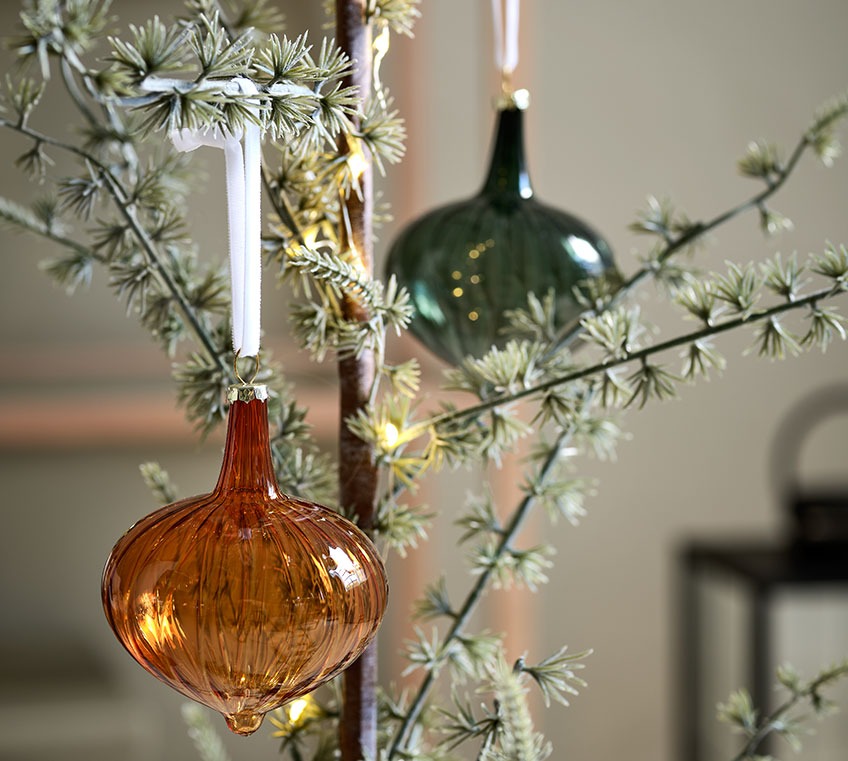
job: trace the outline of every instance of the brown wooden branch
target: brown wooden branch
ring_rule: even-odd
[[[368,531],[373,524],[378,483],[378,476],[372,445],[361,440],[348,429],[346,421],[367,404],[374,381],[375,363],[373,352],[365,351],[360,356],[341,358],[338,367],[340,386],[339,483],[340,503],[345,510],[356,516],[362,529]],[[343,704],[339,730],[339,741],[342,761],[359,761],[364,757],[377,758],[377,722],[376,680],[377,662],[376,644],[372,644],[345,673],[343,683]],[[369,275],[373,273],[373,183],[370,161],[366,161],[356,190],[343,199],[339,237],[342,251],[348,251]],[[339,46],[351,59],[354,66],[345,84],[357,87],[362,98],[367,97],[371,83],[371,34],[365,12],[365,0],[336,0],[336,39]],[[342,305],[345,319],[367,321],[370,317],[365,306],[348,296]],[[340,147],[346,152],[349,148],[346,142]]]

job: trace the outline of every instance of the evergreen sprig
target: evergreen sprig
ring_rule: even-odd
[[[158,505],[161,506],[171,503],[177,500],[178,490],[172,482],[168,472],[163,469],[159,463],[155,462],[146,462],[139,465],[139,470],[146,485],[156,499]]]
[[[507,324],[504,334],[515,338],[552,344],[556,337],[555,319],[556,315],[555,294],[554,289],[550,289],[541,299],[531,292],[527,294],[528,301],[527,308],[506,310],[504,314]]]
[[[771,735],[776,735],[787,741],[796,752],[801,748],[801,730],[805,717],[796,710],[807,704],[813,711],[815,716],[820,718],[829,712],[833,705],[823,696],[823,691],[848,676],[848,660],[824,669],[811,679],[804,681],[792,666],[784,665],[778,669],[777,676],[779,684],[788,694],[784,701],[769,714],[762,714],[753,703],[750,694],[744,689],[733,692],[725,703],[718,705],[718,719],[729,724],[746,737],[746,743],[732,761],[754,761],[757,757],[757,752],[765,739]]]
[[[383,338],[387,329],[399,334],[409,324],[413,311],[407,291],[399,287],[395,278],[390,278],[386,285],[366,277],[358,266],[328,252],[297,246],[288,259],[289,270],[308,275],[318,286],[319,301],[312,300],[296,305],[292,312],[293,326],[302,346],[307,349],[320,361],[331,349],[343,356],[351,354],[358,356],[367,349],[378,349],[382,354]],[[365,321],[353,321],[345,318],[340,302],[346,297],[364,305],[369,310],[369,319]]]
[[[437,582],[427,586],[422,597],[414,603],[413,612],[416,618],[424,620],[440,617],[456,618],[456,613],[452,607],[445,577],[441,575]]]
[[[369,101],[365,108],[356,134],[373,158],[381,175],[386,175],[386,164],[396,164],[404,157],[406,132],[405,125],[397,110],[392,110],[393,102],[386,92],[383,100],[374,98]]]
[[[584,317],[581,325],[585,333],[585,339],[594,343],[601,347],[610,360],[615,360],[627,356],[640,346],[639,341],[644,332],[638,308],[628,308],[620,307],[612,310],[608,310],[596,316]]]
[[[304,33],[291,41],[286,36],[280,37],[276,34],[271,34],[266,45],[256,53],[256,58],[253,63],[256,70],[267,85],[271,85],[292,80],[318,81],[323,73],[311,61],[309,57],[310,46]]]
[[[419,5],[421,0],[367,0],[365,13],[367,18],[387,23],[393,32],[410,36],[415,22],[420,16]]]
[[[535,665],[527,665],[522,658],[517,665],[518,669],[532,677],[541,690],[546,706],[550,706],[552,701],[558,702],[565,706],[569,706],[569,697],[577,696],[580,688],[587,686],[586,681],[576,675],[576,671],[584,669],[585,665],[582,661],[591,654],[591,650],[570,654],[566,645],[558,650]]]
[[[285,22],[284,13],[270,0],[226,0],[222,3],[217,0],[195,0],[196,5],[195,12],[210,14],[214,9],[219,11],[223,18],[227,19],[226,27],[236,36],[249,32],[255,34],[259,32],[270,33],[283,27]],[[210,7],[203,7],[203,2],[208,2]]]
[[[463,512],[455,522],[463,531],[457,542],[462,544],[472,539],[479,539],[487,541],[503,534],[503,528],[500,521],[495,513],[494,505],[491,495],[473,495],[467,500]]]
[[[272,35],[267,42],[258,41],[249,31],[243,31],[237,36],[223,24],[216,9],[210,14],[203,11],[187,22],[168,27],[157,18],[140,27],[131,27],[132,39],[109,38],[113,49],[111,60],[118,76],[130,86],[125,103],[145,113],[140,127],[144,131],[211,128],[222,125],[231,130],[240,129],[246,121],[258,120],[274,137],[299,135],[303,146],[314,148],[351,129],[350,117],[356,108],[355,92],[340,82],[350,68],[347,57],[325,40],[314,60],[303,36],[292,40]],[[236,75],[252,78],[260,90],[258,114],[249,106],[239,87],[231,81]]]
[[[481,739],[481,748],[478,757],[488,751],[496,740],[501,730],[501,720],[497,709],[489,709],[484,703],[482,715],[478,718],[473,708],[467,699],[463,699],[454,693],[451,711],[439,709],[445,721],[441,729],[446,736],[440,745],[449,752],[467,741]]]
[[[750,142],[746,154],[738,163],[739,171],[746,176],[761,179],[772,185],[784,170],[785,163],[780,148],[773,143],[762,140]]]
[[[524,491],[536,497],[548,515],[551,521],[555,523],[561,516],[573,525],[577,525],[580,519],[587,514],[584,502],[589,488],[586,480],[581,478],[552,478],[541,479],[535,473],[530,481],[524,485]]]
[[[188,733],[202,761],[230,761],[230,757],[208,714],[204,708],[194,703],[184,703],[182,709],[183,718],[188,728]]]
[[[502,658],[492,666],[490,671],[491,689],[497,702],[500,721],[495,741],[490,744],[480,756],[487,761],[513,761],[518,758],[527,761],[543,761],[551,755],[553,748],[540,733],[535,731],[527,699],[527,689],[523,682],[521,669],[509,667]]]
[[[453,390],[466,391],[474,394],[481,398],[488,398],[494,395],[507,393],[530,386],[541,376],[540,362],[545,352],[543,344],[511,340],[502,348],[495,347],[481,358],[466,357],[458,367],[446,370],[446,388]]]
[[[675,209],[669,198],[658,199],[654,196],[649,196],[647,200],[647,208],[637,212],[637,220],[630,225],[630,229],[634,232],[658,236],[668,243],[674,242],[675,238],[692,230],[692,223],[686,214]]]
[[[157,15],[140,26],[130,25],[131,42],[115,37],[108,38],[113,49],[109,58],[123,77],[138,86],[149,76],[181,70],[185,64],[187,53],[185,46],[188,35],[187,30],[178,26],[167,27]]]
[[[837,247],[829,244],[822,255],[813,257],[811,264],[812,271],[824,277],[834,281],[835,286],[843,290],[848,289],[848,249],[843,245]]]
[[[429,529],[435,517],[435,513],[427,511],[423,506],[410,507],[404,504],[399,504],[393,500],[382,500],[378,507],[373,531],[378,540],[392,550],[398,553],[400,557],[405,558],[411,548],[417,548],[418,542],[427,538]]]
[[[76,56],[84,54],[96,43],[109,21],[110,0],[68,0],[61,2],[54,0],[35,0],[26,5],[19,15],[22,29],[18,36],[10,40],[10,47],[15,51],[22,62],[37,61],[42,77],[45,81],[50,78],[50,59],[70,51]]]
[[[814,120],[805,135],[805,139],[811,146],[825,166],[831,166],[841,154],[842,148],[836,135],[836,129],[839,123],[848,113],[848,94],[843,94],[833,98],[816,111]]]
[[[686,381],[693,381],[699,378],[709,379],[711,370],[722,372],[726,366],[726,359],[714,349],[709,339],[694,340],[683,349],[682,354],[684,361],[682,376]],[[824,340],[823,334],[818,341]]]
[[[440,431],[455,430],[462,419],[477,420],[480,415],[526,398],[541,397],[552,389],[565,387],[570,383],[595,376],[603,376],[617,366],[635,362],[640,364],[628,381],[636,393],[631,392],[630,402],[645,402],[651,398],[665,399],[673,396],[676,375],[650,360],[654,355],[712,337],[746,325],[759,326],[757,345],[768,357],[779,358],[792,346],[791,335],[780,326],[778,318],[785,313],[818,304],[823,300],[833,298],[845,290],[847,257],[844,251],[828,247],[822,255],[811,255],[807,268],[822,275],[826,282],[818,290],[764,307],[756,307],[762,295],[763,282],[751,265],[743,267],[729,262],[727,274],[715,275],[710,286],[717,298],[728,303],[735,316],[722,319],[691,333],[634,350],[628,350],[626,341],[621,338],[632,332],[633,314],[624,310],[605,312],[598,342],[609,356],[598,363],[570,369],[519,389],[483,397],[479,403],[463,408],[447,410],[418,425],[428,429],[439,447],[446,440]],[[518,364],[511,370],[520,371],[524,365]],[[511,369],[507,367],[502,370],[508,375]],[[717,368],[722,362],[717,358]]]

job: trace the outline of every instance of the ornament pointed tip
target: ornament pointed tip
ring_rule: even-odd
[[[224,716],[228,728],[235,734],[242,736],[248,736],[257,731],[263,722],[264,714],[251,712],[253,711],[245,710],[237,713]]]

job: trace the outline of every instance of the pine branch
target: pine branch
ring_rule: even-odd
[[[555,653],[547,657],[537,664],[530,666],[526,665],[523,658],[517,662],[516,668],[529,675],[536,681],[541,691],[546,706],[550,706],[552,701],[556,701],[566,706],[570,705],[567,696],[576,696],[578,692],[577,687],[585,687],[587,683],[582,679],[576,676],[575,671],[584,667],[580,661],[591,654],[591,650],[573,654],[567,654],[567,647],[563,646]]]
[[[157,505],[162,506],[174,502],[178,499],[178,491],[172,482],[167,471],[163,470],[159,463],[150,461],[143,463],[139,466],[139,470],[146,485],[156,499]]]
[[[90,153],[76,146],[51,137],[23,125],[16,124],[0,116],[0,127],[5,127],[45,144],[50,145],[77,156],[95,168],[114,201],[119,212],[129,226],[147,257],[157,276],[177,303],[184,318],[189,325],[211,361],[221,367],[225,372],[229,370],[210,334],[202,324],[188,301],[187,296],[170,275],[163,263],[163,258],[149,234],[137,217],[130,195],[108,167]]]
[[[805,307],[814,307],[821,302],[845,292],[845,288],[839,285],[818,290],[806,296],[758,310],[684,334],[663,342],[560,375],[513,392],[494,396],[477,404],[436,415],[416,425],[416,429],[421,432],[441,426],[453,425],[462,420],[476,417],[483,413],[550,390],[569,383],[605,373],[612,369],[632,362],[645,361],[655,355],[682,346],[701,341],[746,325],[761,323],[782,314]]]
[[[206,709],[194,703],[185,703],[182,708],[183,719],[188,727],[188,733],[202,761],[230,761],[230,757],[221,739],[206,713]]]
[[[388,24],[394,32],[408,36],[412,36],[412,29],[415,22],[421,15],[418,7],[420,0],[368,0],[365,11],[369,20],[382,21]]]
[[[493,580],[496,569],[494,565],[483,570],[462,604],[453,616],[453,623],[441,641],[438,650],[445,658],[454,641],[458,639],[475,609],[489,583]],[[426,674],[412,700],[402,723],[396,732],[388,752],[386,761],[390,761],[402,754],[405,745],[424,707],[425,703],[437,680],[437,669],[431,669]],[[500,539],[492,556],[498,559],[507,553],[538,499],[535,493],[529,493],[522,500],[504,528]],[[574,427],[562,431],[547,455],[539,471],[537,479],[538,483],[543,483],[554,474],[559,460],[574,435]],[[587,397],[584,403],[589,404],[591,399]]]
[[[848,676],[848,659],[832,667],[825,669],[810,681],[803,684],[795,671],[788,667],[781,667],[778,671],[779,682],[790,692],[789,697],[771,713],[757,721],[757,713],[750,700],[750,696],[744,691],[733,693],[727,703],[719,706],[719,718],[736,725],[748,735],[748,740],[732,761],[753,761],[759,747],[768,736],[776,733],[782,735],[791,742],[798,739],[792,735],[796,725],[789,719],[790,712],[802,702],[809,701],[817,715],[823,715],[828,709],[830,704],[821,696],[821,690]]]
[[[811,127],[799,140],[785,164],[775,168],[771,180],[764,189],[740,203],[704,222],[692,224],[674,237],[665,237],[666,243],[653,260],[639,269],[623,282],[618,290],[607,302],[587,311],[582,317],[594,316],[609,309],[618,304],[639,284],[652,275],[674,255],[691,246],[710,232],[723,225],[732,219],[752,209],[762,209],[769,198],[779,191],[792,174],[805,151],[813,145],[816,133]],[[582,318],[566,328],[552,345],[548,353],[553,354],[573,341],[582,331]],[[828,124],[845,115],[843,110],[833,117]]]
[[[50,240],[74,252],[81,257],[104,263],[107,259],[97,252],[78,241],[65,236],[48,224],[41,220],[28,209],[8,199],[0,197],[0,222],[8,224],[22,231],[30,232]]]
[[[97,83],[89,70],[82,62],[72,48],[64,45],[61,50],[61,68],[64,82],[71,99],[90,124],[95,127],[99,125],[99,121],[89,108],[84,96],[78,88],[74,75],[79,77],[89,97],[99,105],[113,134],[117,136],[127,136],[126,126],[112,103],[103,97]],[[131,173],[135,173],[139,165],[139,159],[132,142],[124,138],[121,142],[121,153]]]
[[[522,672],[519,664],[512,668],[502,659],[491,667],[491,682],[498,706],[498,714],[501,719],[496,741],[481,757],[487,761],[544,761],[552,752],[552,746],[544,740],[543,736],[535,731],[526,694],[527,690],[522,683]]]

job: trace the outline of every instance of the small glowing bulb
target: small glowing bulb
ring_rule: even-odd
[[[360,271],[363,275],[367,274],[364,260],[357,247],[351,242],[350,242],[347,253],[346,260],[349,264]]]
[[[375,54],[380,56],[382,58],[388,52],[390,45],[390,37],[388,24],[385,24],[379,34],[374,38],[373,47]]]
[[[393,423],[389,422],[384,426],[383,433],[383,442],[386,448],[392,448],[397,444],[399,437],[399,430]]]
[[[452,293],[454,297],[461,297],[463,294],[463,290],[461,287],[457,287],[453,289]]]
[[[363,176],[368,164],[364,154],[357,143],[350,151],[347,157],[347,161],[350,172],[356,182]]]
[[[290,703],[287,708],[289,722],[296,726],[309,705],[309,700],[306,698],[298,698]]]
[[[278,729],[272,733],[272,737],[288,737],[310,720],[321,714],[321,709],[310,694],[292,701],[283,707],[272,712],[269,716],[271,723]]]
[[[317,225],[312,225],[303,230],[302,235],[304,245],[308,248],[314,247],[318,237],[319,229]]]

